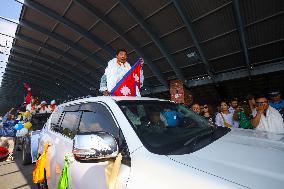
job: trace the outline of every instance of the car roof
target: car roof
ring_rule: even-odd
[[[147,100],[162,101],[167,101],[169,100],[155,98],[145,97],[134,97],[112,96],[98,96],[96,97],[91,97],[83,98],[75,100],[72,100],[68,102],[58,105],[59,109],[60,107],[64,107],[66,106],[80,104],[88,102],[95,102],[100,101],[104,102],[115,101],[125,101],[129,100],[130,101],[143,101]]]

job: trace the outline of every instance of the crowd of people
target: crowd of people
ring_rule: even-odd
[[[274,91],[269,93],[267,98],[265,95],[248,95],[245,101],[239,102],[237,98],[232,98],[229,102],[225,101],[221,101],[215,109],[210,104],[206,104],[192,103],[190,107],[192,111],[198,114],[203,116],[210,121],[221,127],[231,127],[247,129],[255,129],[257,130],[275,133],[284,133],[284,125],[283,121],[284,113],[284,100],[281,99],[281,95],[279,91]]]
[[[239,102],[236,98],[231,99],[229,103],[225,101],[221,101],[217,107],[216,112],[210,104],[205,104],[193,103],[190,107],[194,112],[203,116],[210,121],[214,123],[218,126],[225,127],[232,127],[248,129],[253,129],[271,132],[281,133],[284,132],[283,116],[284,106],[284,101],[280,99],[280,94],[278,91],[274,91],[269,94],[269,100],[263,95],[256,96],[248,95],[245,102]],[[129,63],[127,61],[127,51],[124,49],[118,49],[116,53],[116,57],[109,61],[106,69],[104,74],[101,79],[100,87],[100,91],[106,96],[108,96],[110,92],[131,68]],[[143,71],[141,68],[141,75],[140,86],[143,86]],[[143,63],[145,62],[141,59]]]
[[[9,150],[9,155],[5,161],[9,161],[13,160],[13,153],[15,146],[15,137],[20,135],[27,134],[28,130],[32,130],[32,125],[30,122],[33,115],[38,114],[52,113],[55,109],[57,105],[56,104],[55,100],[52,100],[49,105],[44,101],[39,102],[38,97],[32,96],[31,89],[27,88],[28,93],[23,104],[18,107],[10,109],[4,116],[0,116],[0,147],[5,147]]]

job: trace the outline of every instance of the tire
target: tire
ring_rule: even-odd
[[[27,165],[32,163],[32,160],[31,155],[29,149],[28,150],[26,143],[25,145],[25,141],[22,146],[22,165]]]

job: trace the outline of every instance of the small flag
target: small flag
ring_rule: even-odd
[[[44,171],[46,159],[46,155],[48,148],[48,143],[45,144],[43,155],[42,153],[41,155],[36,162],[36,165],[33,171],[33,183],[42,183],[44,180]]]
[[[69,187],[69,163],[68,156],[65,156],[64,166],[62,170],[61,175],[58,182],[57,189],[68,189]]]

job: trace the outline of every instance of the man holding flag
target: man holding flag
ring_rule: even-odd
[[[127,60],[127,51],[124,49],[119,49],[116,53],[116,58],[114,58],[108,62],[108,65],[103,76],[102,75],[100,86],[100,90],[104,96],[140,96],[140,88],[142,87],[144,78],[143,73],[142,67],[145,61],[141,58],[131,67]]]

